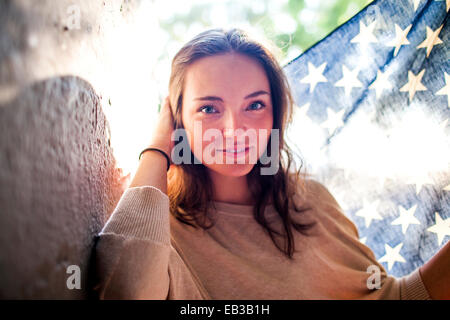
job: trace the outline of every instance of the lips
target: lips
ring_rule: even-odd
[[[240,147],[236,147],[232,149],[218,149],[218,151],[230,153],[239,153],[244,152],[249,150],[249,147],[247,146],[242,146]]]

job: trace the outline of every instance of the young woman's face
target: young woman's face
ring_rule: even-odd
[[[258,62],[245,55],[233,53],[229,53],[199,59],[187,68],[185,77],[182,106],[182,120],[192,152],[209,169],[226,176],[241,176],[249,173],[266,148],[273,124],[273,116],[270,86],[265,70]],[[243,149],[247,151],[238,152]]]

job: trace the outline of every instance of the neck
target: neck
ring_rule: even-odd
[[[209,172],[211,179],[213,183],[213,200],[221,202],[225,202],[229,203],[245,205],[253,205],[254,201],[251,196],[251,194],[248,185],[246,176],[232,177],[234,176],[225,176],[218,173],[210,170]]]

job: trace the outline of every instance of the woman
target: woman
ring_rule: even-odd
[[[143,152],[137,172],[102,231],[97,247],[97,268],[100,280],[96,288],[101,298],[144,299],[422,299],[449,297],[450,245],[445,247],[423,267],[400,279],[389,276],[376,260],[372,251],[359,241],[358,231],[325,187],[298,170],[291,170],[291,153],[282,136],[291,119],[292,103],[288,85],[282,70],[271,53],[240,30],[215,29],[201,33],[184,46],[173,59],[168,96],[160,112],[158,125],[149,144],[153,149]],[[166,173],[166,157],[170,157],[170,170]]]

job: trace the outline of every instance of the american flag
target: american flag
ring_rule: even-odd
[[[377,259],[391,275],[400,277],[408,274],[428,261],[450,238],[450,152],[449,135],[450,99],[449,26],[448,15],[450,0],[380,0],[372,2],[355,16],[284,67],[290,83],[296,105],[293,125],[287,132],[287,139],[304,160],[304,168],[329,189],[345,213],[358,226],[360,241],[372,249]]]

